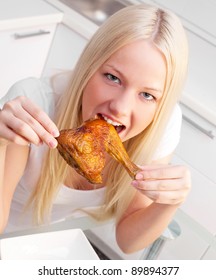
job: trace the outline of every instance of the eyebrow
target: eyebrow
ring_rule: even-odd
[[[163,94],[163,90],[159,89],[160,88],[148,87],[144,86],[142,87],[146,89],[144,90],[151,91],[157,92],[157,93],[162,95]],[[105,64],[105,66],[107,66],[111,68],[119,74],[125,78],[126,78],[124,74],[114,66],[109,64]]]
[[[162,94],[163,92],[161,89],[149,87],[145,87],[146,90],[155,91]]]

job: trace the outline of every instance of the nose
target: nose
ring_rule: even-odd
[[[119,93],[110,101],[109,108],[112,114],[117,117],[121,117],[130,116],[130,115],[132,112],[135,105],[134,102],[135,102],[134,97],[134,93],[133,93],[130,91],[124,91]]]

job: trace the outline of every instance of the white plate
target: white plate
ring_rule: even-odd
[[[57,259],[68,260],[97,260],[99,259],[88,240],[81,229],[71,229],[70,230],[56,231],[22,236],[7,238],[1,240],[1,259],[4,260],[53,260]]]

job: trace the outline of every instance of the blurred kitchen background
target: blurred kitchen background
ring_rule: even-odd
[[[69,70],[73,68],[86,43],[102,22],[113,13],[127,5],[137,4],[143,2],[150,3],[173,10],[181,19],[188,35],[190,51],[189,71],[186,86],[181,101],[181,105],[183,113],[183,123],[181,140],[173,159],[173,164],[187,164],[191,170],[193,187],[186,202],[181,206],[169,228],[165,231],[164,235],[148,248],[135,254],[125,255],[119,250],[114,237],[114,226],[111,222],[102,226],[86,226],[85,233],[102,258],[115,259],[149,259],[154,258],[161,259],[216,259],[216,74],[216,0],[158,0],[154,1],[136,0],[119,1],[105,0],[8,0],[0,0],[0,97],[4,95],[12,84],[18,80],[31,76],[40,77],[50,76],[62,70]]]

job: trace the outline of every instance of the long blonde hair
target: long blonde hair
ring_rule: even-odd
[[[180,21],[173,13],[145,4],[128,6],[112,16],[101,26],[88,43],[83,52],[73,72],[67,92],[62,97],[58,105],[56,123],[59,129],[76,127],[81,124],[82,120],[81,114],[82,106],[82,94],[85,87],[91,77],[98,69],[111,55],[122,47],[137,40],[151,40],[165,58],[167,69],[166,81],[164,93],[152,123],[143,132],[124,143],[131,160],[138,164],[147,164],[152,161],[152,157],[157,147],[174,106],[178,100],[184,83],[186,73],[188,56],[187,41],[184,30]],[[65,161],[60,157],[56,149],[54,150],[49,150],[46,158],[38,184],[34,192],[31,200],[34,202],[35,216],[38,222],[42,222],[45,215],[51,211],[52,207],[52,203],[58,191],[60,185],[65,179],[69,168]],[[107,188],[104,205],[100,211],[100,219],[104,219],[116,215],[117,219],[120,217],[127,207],[134,195],[134,191],[130,184],[131,180],[123,168],[117,162],[114,162],[108,167],[110,176],[106,184]]]

